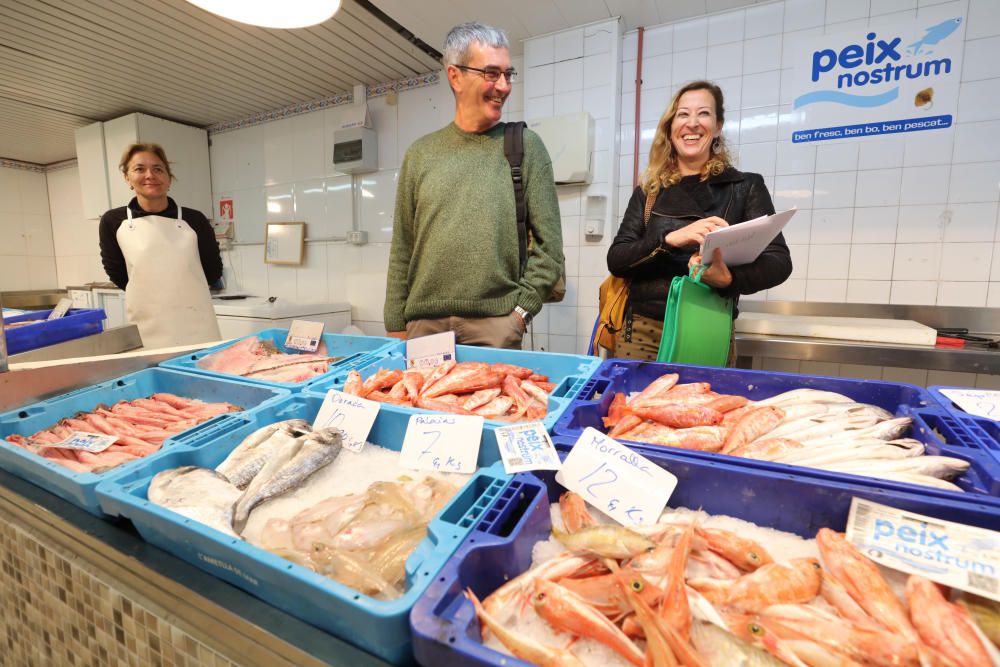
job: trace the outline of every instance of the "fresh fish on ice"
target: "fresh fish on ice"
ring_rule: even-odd
[[[232,515],[234,505],[241,492],[223,476],[214,470],[192,466],[185,466],[160,472],[151,480],[147,495],[149,501],[207,525],[229,535],[237,536],[232,529]]]
[[[342,433],[339,429],[332,427],[312,432],[301,436],[291,443],[277,450],[250,483],[236,504],[233,514],[233,528],[238,533],[242,533],[252,509],[260,503],[268,499],[279,496],[297,487],[314,473],[334,460],[340,452],[342,444]]]
[[[274,451],[298,437],[311,432],[312,428],[304,419],[294,419],[268,425],[256,430],[240,443],[215,470],[231,481],[237,488],[244,489],[264,466]]]

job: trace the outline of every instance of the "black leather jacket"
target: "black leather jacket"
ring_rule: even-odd
[[[711,206],[704,210],[680,185],[659,190],[647,227],[642,224],[646,195],[639,187],[635,189],[607,257],[608,268],[613,275],[631,278],[627,311],[662,320],[671,281],[675,276],[687,274],[689,257],[699,249],[697,245],[676,249],[667,247],[663,240],[667,234],[702,218],[718,215],[731,225],[774,213],[774,208],[762,175],[730,169],[707,180],[711,197]],[[792,270],[791,258],[783,237],[780,233],[753,263],[729,268],[733,278],[732,284],[719,292],[727,296],[753,293],[779,285],[788,278]]]

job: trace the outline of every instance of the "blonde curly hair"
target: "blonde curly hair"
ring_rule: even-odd
[[[692,90],[707,90],[714,97],[717,122],[721,128],[724,122],[724,109],[723,94],[721,88],[712,82],[700,80],[688,83],[677,91],[659,121],[650,151],[648,165],[640,178],[640,187],[647,195],[657,193],[661,188],[665,189],[678,183],[682,177],[675,150],[670,138],[670,129],[677,112],[678,103],[682,95]],[[720,134],[713,142],[712,151],[706,164],[702,167],[700,179],[704,181],[711,176],[717,175],[733,165],[724,137]]]

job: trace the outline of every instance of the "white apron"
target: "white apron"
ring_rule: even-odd
[[[144,348],[159,348],[215,341],[221,337],[199,253],[196,233],[181,217],[183,207],[179,207],[176,221],[156,214],[133,219],[131,209],[126,207],[128,219],[119,226],[116,237],[125,259],[129,280],[125,290],[127,319],[137,325]]]

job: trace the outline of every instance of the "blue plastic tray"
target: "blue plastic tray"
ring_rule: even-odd
[[[549,504],[556,501],[564,489],[554,481],[554,472],[519,473],[477,525],[411,611],[415,658],[425,666],[529,665],[525,662],[482,646],[473,608],[461,593],[468,587],[481,599],[530,567],[532,547],[537,541],[547,539],[551,529]],[[648,458],[678,477],[679,483],[668,505],[674,507],[700,508],[713,515],[728,515],[812,539],[821,527],[844,530],[852,496],[950,521],[996,529],[997,509],[970,502],[955,503],[911,493],[891,492],[843,481],[826,481],[750,469],[720,461],[699,460],[666,453],[643,453]],[[561,452],[567,452],[574,440],[556,437],[554,441]]]
[[[959,422],[976,442],[1000,464],[1000,424],[997,420],[978,416],[967,413],[951,401],[948,397],[941,393],[941,389],[965,389],[960,387],[932,386],[927,389],[937,402],[945,409],[948,414]]]
[[[146,494],[151,478],[160,471],[184,465],[215,467],[251,432],[263,425],[290,418],[313,420],[323,400],[317,397],[294,395],[251,416],[244,424],[195,449],[186,448],[143,463],[128,473],[98,486],[98,495],[105,512],[129,518],[145,540],[293,615],[397,665],[413,662],[408,618],[410,609],[484,512],[511,480],[500,464],[478,472],[429,525],[428,536],[406,562],[408,589],[401,598],[390,601],[378,601],[299,565],[148,502]],[[398,451],[402,440],[381,440],[369,436],[369,441]]]
[[[39,323],[6,330],[8,354],[12,355],[66,341],[103,332],[103,321],[106,316],[102,309],[71,309],[61,318],[49,322],[45,319],[53,310],[34,311],[8,317],[5,313],[5,324],[39,319]]]
[[[196,446],[238,424],[240,417],[277,401],[289,394],[287,390],[270,388],[158,368],[150,368],[4,413],[0,415],[0,466],[12,473],[45,489],[97,516],[102,516],[95,489],[98,483],[126,472],[144,462],[160,456],[174,447]],[[119,401],[147,397],[156,392],[167,392],[208,402],[228,402],[245,408],[244,412],[219,415],[165,440],[161,450],[141,460],[127,463],[101,474],[73,472],[67,468],[5,441],[7,435],[16,434],[27,436],[82,411],[90,411],[100,404],[111,405]]]
[[[530,368],[539,374],[547,375],[556,386],[549,395],[548,412],[543,422],[547,430],[551,431],[554,424],[586,385],[587,381],[601,364],[600,360],[589,356],[510,350],[456,345],[456,361],[465,361],[512,364]],[[372,431],[373,437],[402,441],[410,416],[429,411],[383,403],[380,410],[380,421]],[[509,426],[511,422],[487,419],[484,426],[478,461],[479,466],[488,466],[500,460],[495,433],[496,427]],[[366,379],[381,369],[405,369],[405,345],[404,341],[384,356],[354,368]],[[306,389],[307,394],[324,395],[328,389],[342,390],[347,376],[346,370],[330,379],[311,383]]]
[[[679,373],[681,382],[708,381],[716,392],[744,395],[756,401],[796,388],[810,388],[840,392],[860,402],[877,405],[899,416],[910,416],[914,420],[910,436],[925,443],[928,454],[952,456],[970,463],[970,469],[954,482],[964,491],[989,496],[1000,496],[1000,460],[995,460],[977,440],[969,435],[956,418],[942,410],[927,390],[908,384],[735,369],[714,368],[616,359],[606,361],[553,428],[553,434],[577,438],[587,426],[606,432],[602,420],[616,392],[638,392],[660,375],[671,372]],[[955,499],[965,498],[964,493],[796,466],[621,440],[639,451],[665,451],[708,460],[723,460],[774,472],[803,474],[825,479],[845,479],[858,484],[873,484],[887,489],[912,492],[919,489],[920,493]],[[1000,497],[982,501],[991,502],[1000,508]]]
[[[199,368],[197,362],[204,357],[226,348],[238,341],[250,337],[250,335],[195,352],[186,354],[163,362],[159,366],[215,377],[230,379],[236,379],[258,385],[285,388],[295,390],[346,371],[380,357],[382,353],[399,343],[396,338],[334,334],[327,333],[322,337],[330,357],[345,357],[331,364],[327,372],[303,382],[296,383],[276,382],[210,371]],[[297,351],[283,347],[289,330],[274,328],[260,331],[250,334],[262,340],[271,341],[281,352],[296,353]]]

